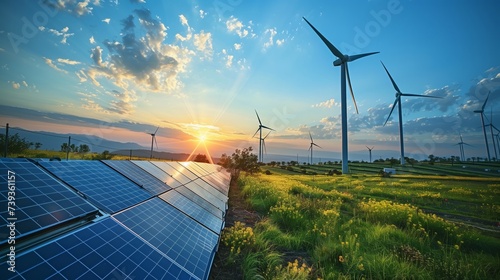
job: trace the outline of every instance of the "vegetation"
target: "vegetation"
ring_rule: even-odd
[[[41,143],[34,143],[29,141],[24,138],[21,138],[18,133],[14,133],[16,134],[10,135],[8,137],[8,156],[13,154],[17,154],[22,153],[28,150],[31,146],[35,146],[35,150],[41,147]],[[5,147],[5,143],[6,139],[5,134],[0,134],[0,147],[3,156],[3,154]]]
[[[237,180],[241,171],[247,172],[251,174],[257,172],[260,168],[258,163],[258,159],[256,154],[251,153],[254,148],[250,147],[242,150],[236,149],[232,156],[229,156],[223,153],[218,164],[222,166],[227,169],[231,173],[233,180]]]
[[[278,168],[271,168],[273,175],[241,176],[238,187],[249,205],[263,217],[252,229],[239,222],[223,231],[221,245],[230,247],[231,253],[226,262],[229,267],[241,267],[245,279],[496,279],[500,272],[500,242],[498,228],[500,213],[500,179],[494,178],[416,175],[396,175],[386,179],[375,174],[358,174],[347,176],[322,176],[300,175],[297,171],[295,176],[275,174],[289,170]]]

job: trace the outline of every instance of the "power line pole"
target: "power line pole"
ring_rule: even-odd
[[[5,144],[4,157],[7,157],[8,151],[8,146],[9,134],[8,136],[9,129],[9,125],[7,122],[6,126],[5,139]]]
[[[71,142],[71,136],[69,136],[68,140],[68,144],[66,154],[67,152],[66,159],[67,161],[69,158],[69,154]]]

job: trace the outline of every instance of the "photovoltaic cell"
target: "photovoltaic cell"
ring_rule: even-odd
[[[226,209],[226,203],[213,195],[209,192],[193,181],[189,183],[184,186],[206,200],[224,212]]]
[[[227,202],[228,198],[227,196],[223,194],[220,190],[212,185],[211,185],[201,178],[197,178],[199,179],[194,180],[194,182],[209,192],[220,200],[226,202]]]
[[[111,218],[107,218],[99,222],[36,249],[18,257],[16,261],[16,273],[8,273],[6,261],[0,264],[0,268],[4,277],[12,276],[13,279],[150,279],[200,279],[185,269],[180,267],[163,254],[149,245]]]
[[[145,202],[112,216],[118,221],[169,257],[177,264],[201,279],[207,279],[214,256],[218,241],[218,235],[203,226],[159,198],[154,198]]]
[[[165,172],[170,175],[182,184],[184,185],[193,180],[193,179],[190,178],[178,171],[170,165],[165,162],[161,162],[155,161],[157,162],[152,162],[153,164]]]
[[[114,213],[141,202],[153,196],[131,181],[99,161],[92,161],[76,160],[74,161],[48,162],[39,162],[42,166],[65,182],[84,194],[87,198],[104,211]]]
[[[161,194],[159,197],[192,218],[217,234],[219,234],[222,229],[223,224],[222,219],[215,216],[203,208],[174,190]]]
[[[177,162],[165,162],[165,164],[169,165],[177,171],[187,177],[191,180],[194,180],[198,178],[199,176],[196,175],[191,171],[181,164]]]
[[[23,159],[0,159],[0,185],[5,186],[0,193],[0,204],[2,207],[0,210],[0,226],[2,229],[0,239],[0,244],[6,243],[8,239],[7,231],[4,231],[10,222],[15,222],[16,238],[50,227],[75,218],[97,213],[97,209],[73,191],[52,177],[33,163]],[[16,199],[12,209],[8,209],[9,196]],[[8,189],[9,186],[14,187],[13,192],[9,194]]]
[[[169,186],[143,169],[133,163],[129,161],[119,160],[105,160],[104,163],[144,188],[154,195],[157,195],[172,189]]]
[[[224,212],[220,209],[189,189],[185,186],[181,186],[175,189],[175,190],[181,194],[206,210],[217,217],[221,218],[221,220],[224,216]]]
[[[166,184],[172,188],[176,188],[181,185],[182,185],[182,183],[173,178],[171,175],[161,170],[160,168],[148,161],[142,161],[132,160],[134,161],[130,161],[155,177],[161,181],[166,183]]]

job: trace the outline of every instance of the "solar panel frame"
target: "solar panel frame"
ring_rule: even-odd
[[[222,219],[212,214],[199,205],[190,200],[175,190],[173,190],[163,194],[158,197],[176,208],[206,227],[214,232],[219,235],[222,229],[223,225]]]
[[[102,210],[109,213],[114,213],[141,202],[153,196],[135,183],[101,162],[97,161],[74,160],[72,161],[50,162],[40,162],[41,165],[55,176],[82,193],[91,201]]]
[[[175,189],[175,191],[176,191],[192,201],[206,210],[215,216],[221,218],[222,220],[226,213],[208,201],[191,190],[185,186],[181,186]]]
[[[124,176],[135,182],[136,184],[141,186],[152,194],[157,195],[163,193],[172,189],[172,188],[165,183],[135,164],[129,161],[117,160],[103,160],[102,162],[104,163]]]
[[[172,188],[176,188],[184,184],[178,181],[169,174],[164,171],[160,168],[149,161],[145,161],[133,160],[131,162],[135,164],[161,181],[165,183]]]
[[[219,209],[224,212],[227,208],[227,204],[223,201],[219,199],[203,188],[199,185],[193,181],[189,183],[184,186],[206,200]]]
[[[15,172],[14,178],[11,178],[11,186],[14,186],[13,192],[15,200],[15,204],[12,209],[7,208],[10,193],[4,191],[0,192],[0,205],[6,205],[0,211],[0,227],[5,228],[11,222],[15,223],[16,238],[21,238],[30,234],[36,232],[70,221],[92,216],[98,214],[98,209],[66,186],[51,176],[45,171],[33,163],[24,159],[0,159],[0,173],[7,175],[0,177],[0,184],[8,187],[8,172]],[[7,237],[2,234],[0,244],[7,243]],[[9,215],[11,209],[13,215]]]
[[[98,222],[18,256],[16,260],[16,275],[12,278],[29,279],[77,279],[135,279],[200,279],[175,263],[165,255],[111,218],[108,217]],[[3,272],[7,270],[7,263],[3,262],[0,266]]]
[[[218,188],[208,183],[202,178],[199,178],[193,181],[195,183],[216,197],[220,200],[226,203],[228,200],[228,196],[227,196],[221,192]]]
[[[112,218],[116,220],[170,258],[176,263],[183,267],[197,277],[201,279],[208,279],[208,276],[218,243],[218,235],[195,221],[169,204],[156,197],[112,216]]]

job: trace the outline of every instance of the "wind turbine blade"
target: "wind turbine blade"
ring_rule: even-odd
[[[349,55],[349,59],[348,60],[349,62],[352,61],[356,60],[360,58],[375,54],[380,53],[378,52],[369,52],[371,53],[367,53],[355,55]]]
[[[488,100],[490,93],[491,92],[489,92],[486,99],[485,100],[482,106],[482,111],[484,111],[484,109]]]
[[[155,136],[159,128],[159,126],[158,126],[154,133]]]
[[[412,96],[421,97],[436,98],[443,98],[441,97],[433,96],[425,95],[415,94],[401,93],[401,96]]]
[[[466,145],[472,147],[473,147],[473,146],[467,143],[463,143],[461,144]]]
[[[389,115],[384,124],[384,126],[385,126],[389,119],[392,114],[393,111],[396,106],[396,105],[399,100],[397,97],[393,105]]]
[[[371,146],[373,147],[369,150],[373,150],[374,148],[374,146]]]
[[[275,130],[269,127],[263,125],[260,127],[264,128],[274,131],[275,131]]]
[[[313,141],[313,139],[311,133],[309,132],[310,137],[311,141],[312,143]]]
[[[306,22],[315,32],[321,39],[330,50],[335,56],[342,60],[344,57],[344,55],[331,43],[309,22],[304,16],[303,18]]]
[[[321,148],[323,148],[318,145],[314,143],[311,144],[317,147]]]
[[[263,138],[262,143],[265,155],[266,153],[267,155],[267,151],[264,139]]]
[[[158,144],[157,143],[156,136],[153,136],[155,144],[156,144],[156,148],[158,149]]]
[[[347,76],[347,79],[351,95],[355,106],[356,112],[358,115],[359,113],[358,108],[356,103],[352,87],[351,83],[350,76],[348,68],[348,63],[345,63],[346,72]]]
[[[258,114],[256,110],[255,111],[260,125],[262,125],[262,123]]]
[[[252,137],[253,139],[257,133],[258,133],[261,128],[262,127],[259,127]]]
[[[381,62],[382,64],[392,83],[395,90],[399,93],[401,93],[401,92],[394,80],[385,66],[381,60]]]
[[[267,138],[271,132],[270,130],[263,138],[263,140]]]

